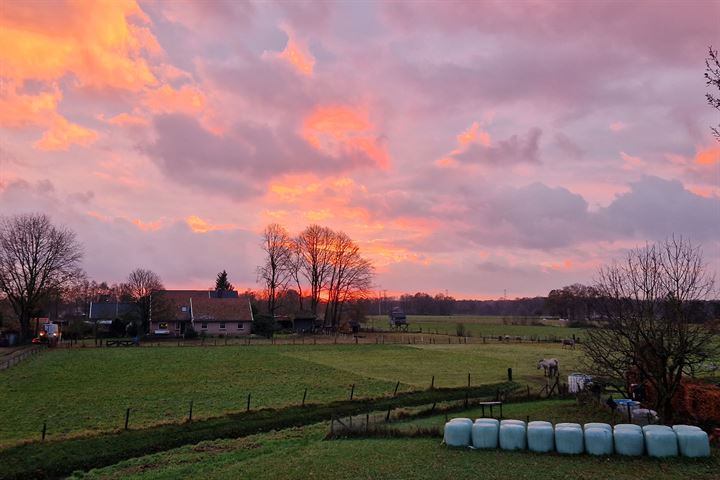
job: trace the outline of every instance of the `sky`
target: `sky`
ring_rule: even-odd
[[[702,247],[709,270],[720,273],[720,146],[708,128],[720,122],[720,113],[706,104],[704,73],[709,44],[720,48],[720,2],[707,0],[642,2],[598,1],[331,2],[293,1],[2,1],[0,9],[0,216],[39,211],[74,231],[85,249],[84,268],[95,281],[121,282],[134,267],[152,268],[170,288],[209,288],[223,268],[239,288],[257,288],[256,267],[262,262],[260,234],[267,223],[278,222],[294,234],[313,222],[347,232],[376,267],[376,289],[389,292],[446,292],[458,298],[489,298],[546,295],[551,289],[578,282],[591,284],[599,268],[637,247],[678,234]]]

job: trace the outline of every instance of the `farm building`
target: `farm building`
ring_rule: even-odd
[[[119,302],[90,302],[89,311],[89,320],[100,325],[110,325],[114,319],[125,319],[136,315],[136,304],[129,302]]]
[[[150,332],[157,335],[178,336],[183,336],[189,325],[198,333],[210,335],[250,335],[253,318],[250,304],[247,299],[238,297],[237,292],[225,292],[221,295],[214,291],[174,290],[164,290],[156,294],[161,300],[157,303],[163,307],[151,313],[150,326]]]

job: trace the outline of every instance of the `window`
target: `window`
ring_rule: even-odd
[[[202,322],[201,325],[201,329],[207,330],[208,326],[207,322]]]
[[[188,307],[186,306],[182,306],[181,309],[182,312],[186,312],[188,311]]]
[[[221,322],[219,327],[221,331],[226,329],[226,325],[225,322]]]
[[[238,322],[237,327],[238,330],[243,330],[244,328],[244,324],[242,322]]]

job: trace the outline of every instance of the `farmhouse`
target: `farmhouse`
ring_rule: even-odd
[[[224,292],[193,290],[165,290],[157,293],[160,307],[155,312],[151,312],[150,325],[150,332],[157,335],[178,336],[183,336],[190,325],[198,334],[217,335],[250,335],[253,318],[250,303],[247,299],[238,297],[237,292]]]

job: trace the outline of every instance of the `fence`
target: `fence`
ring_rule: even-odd
[[[0,370],[6,370],[18,364],[28,358],[34,356],[48,348],[45,346],[39,346],[35,346],[25,347],[14,351],[3,356],[0,360]]]

